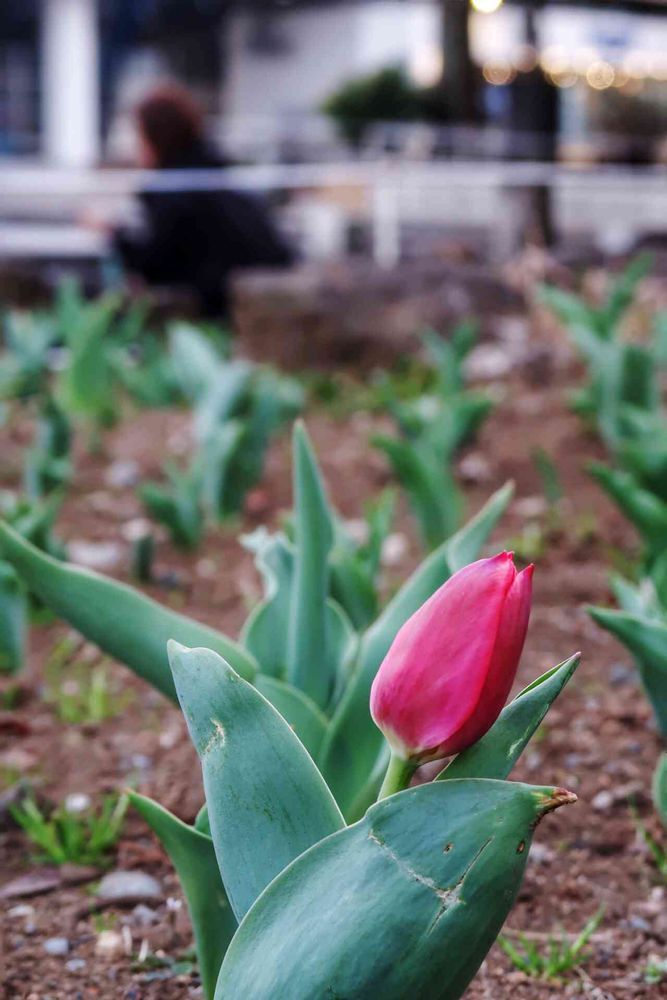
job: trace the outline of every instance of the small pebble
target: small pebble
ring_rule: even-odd
[[[202,579],[214,579],[218,574],[218,567],[214,560],[207,558],[203,558],[198,560],[195,567],[195,571],[198,577]]]
[[[459,462],[458,469],[459,473],[464,480],[473,483],[478,483],[487,482],[491,477],[491,467],[487,459],[481,453],[471,453]]]
[[[96,956],[104,960],[113,961],[123,956],[125,949],[124,940],[119,932],[112,930],[104,930],[98,936],[95,945],[95,952]]]
[[[591,804],[593,809],[597,811],[606,811],[610,809],[614,802],[614,795],[608,790],[603,790],[596,794],[592,800]]]
[[[130,766],[134,769],[140,771],[148,771],[152,766],[152,758],[148,755],[140,753],[135,753],[130,756]]]
[[[112,463],[106,470],[104,478],[107,486],[114,488],[132,487],[138,483],[140,474],[140,469],[138,463],[132,460],[119,460]]]
[[[69,951],[69,942],[67,938],[61,937],[54,937],[44,941],[43,946],[44,950],[48,955],[60,957],[65,956]]]
[[[86,568],[98,570],[103,570],[115,567],[123,559],[123,547],[113,542],[101,542],[97,543],[80,540],[73,540],[68,543],[68,553],[71,561]]]
[[[529,496],[517,500],[514,505],[514,510],[517,515],[523,518],[528,519],[538,517],[546,513],[548,506],[546,499],[541,496]]]
[[[65,963],[65,969],[70,972],[78,972],[83,970],[86,966],[86,962],[84,959],[77,958],[69,960]]]
[[[635,673],[632,667],[622,663],[616,663],[611,666],[609,676],[610,686],[617,687],[628,683],[635,680]]]
[[[144,927],[149,926],[154,923],[158,918],[156,911],[144,904],[138,904],[132,911],[132,916],[134,920],[139,926]]]
[[[137,898],[157,901],[161,901],[163,896],[161,886],[155,878],[144,872],[137,870],[126,871],[117,870],[108,874],[100,881],[97,891],[98,898],[107,899],[133,899]]]
[[[151,534],[153,529],[151,523],[145,518],[133,518],[122,525],[120,532],[124,540],[130,543],[135,543]]]
[[[405,535],[398,533],[392,533],[387,537],[382,546],[381,562],[385,566],[395,566],[401,562],[407,553],[408,549],[408,541]]]
[[[469,354],[465,364],[466,377],[473,381],[487,381],[502,378],[508,375],[513,366],[513,360],[506,348],[487,345],[480,345]]]
[[[67,795],[64,801],[64,806],[66,811],[71,814],[79,814],[88,810],[91,805],[91,800],[90,796],[84,793],[72,793]]]
[[[366,521],[359,519],[349,519],[344,522],[344,529],[348,536],[358,545],[363,545],[367,543],[369,535],[369,527]]]
[[[553,861],[556,856],[554,851],[542,843],[534,842],[530,849],[530,860],[538,864],[548,864]]]

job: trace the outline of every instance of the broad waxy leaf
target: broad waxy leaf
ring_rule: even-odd
[[[283,679],[287,676],[288,648],[288,635],[285,625],[290,619],[295,581],[295,550],[283,534],[269,535],[263,532],[246,537],[246,545],[256,552],[256,563],[264,579],[265,599],[256,606],[246,621],[240,639],[261,665],[262,673]],[[327,673],[338,688],[347,678],[347,667],[355,654],[357,641],[356,635],[346,615],[336,603],[327,599],[325,608]],[[321,655],[317,661],[317,670],[322,660]],[[276,705],[283,715],[280,705]]]
[[[276,678],[259,673],[254,680],[255,687],[275,708],[295,732],[313,759],[316,760],[326,732],[328,721],[326,717],[321,711],[303,692]]]
[[[458,569],[475,559],[510,500],[513,492],[513,484],[508,484],[491,497],[479,513],[454,536],[446,541],[422,563],[399,591],[362,638],[356,669],[335,711],[324,742],[319,762],[325,777],[345,815],[349,817],[358,815],[353,809],[353,804],[372,771],[383,745],[382,735],[371,719],[369,708],[370,691],[374,677],[396,634],[405,621]]]
[[[287,678],[292,685],[302,690],[320,707],[326,706],[332,694],[335,680],[335,665],[329,647],[327,604],[329,589],[328,555],[333,544],[334,534],[332,518],[315,458],[304,427],[299,421],[294,428],[294,469],[295,533],[296,537],[294,579],[289,621],[287,660]]]
[[[227,948],[238,926],[221,880],[211,838],[193,826],[189,826],[154,801],[134,792],[128,792],[130,801],[145,820],[161,842],[176,870],[186,899],[191,919],[204,995],[208,1000],[212,1000],[221,963]]]
[[[335,526],[335,541],[329,560],[331,575],[330,587],[332,597],[342,608],[357,632],[362,632],[376,618],[378,611],[378,593],[377,578],[380,568],[383,546],[390,532],[395,510],[396,492],[387,488],[375,501],[368,505],[365,513],[368,535],[363,543],[350,537],[347,526],[338,519]]]
[[[339,548],[332,555],[330,563],[332,595],[349,616],[354,628],[360,630],[366,627],[374,618],[377,611],[377,593],[375,582],[369,574],[367,570],[354,553],[346,552]]]
[[[248,680],[252,680],[258,670],[253,657],[235,642],[212,628],[167,609],[129,586],[98,574],[56,561],[31,545],[5,524],[0,521],[0,555],[13,565],[29,591],[34,594],[47,606],[107,653],[120,661],[167,696],[175,700],[176,695],[166,653],[167,640],[174,638],[183,644],[204,645],[220,653]]]
[[[206,649],[188,649],[170,642],[169,653],[177,691],[195,748],[200,756],[211,832],[223,881],[236,916],[239,921],[268,883],[292,860],[315,843],[345,825],[335,801],[313,761],[287,723],[256,689],[244,681],[215,653]]]
[[[25,660],[28,610],[27,597],[23,584],[10,564],[0,561],[0,673],[14,674],[23,667]]]
[[[224,960],[216,990],[216,1000],[258,1000],[330,998],[400,1000],[458,1000],[477,971],[516,898],[536,822],[548,811],[575,799],[562,789],[536,788],[516,783],[476,780],[430,783],[389,797],[372,807],[361,821],[315,845],[279,875],[256,902],[240,926]]]
[[[283,534],[269,535],[264,531],[247,537],[243,542],[256,553],[256,564],[263,577],[265,597],[252,611],[245,623],[241,635],[241,641],[261,665],[262,673],[283,679],[287,672],[287,631],[286,624],[289,620],[294,572],[294,550]]]
[[[518,759],[547,713],[551,705],[571,678],[580,661],[580,656],[576,654],[538,678],[505,707],[491,729],[475,744],[455,757],[451,762],[438,776],[438,780],[469,778],[485,778],[504,779],[508,777]]]
[[[662,735],[667,739],[667,626],[659,621],[641,617],[625,612],[601,608],[588,608],[589,613],[594,621],[613,634],[633,653],[637,664],[642,684],[651,703]]]

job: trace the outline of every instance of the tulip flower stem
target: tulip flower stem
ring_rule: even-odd
[[[417,767],[416,763],[406,760],[392,753],[384,780],[378,796],[378,801],[395,793],[407,788],[413,774]]]

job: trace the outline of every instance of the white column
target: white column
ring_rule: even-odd
[[[99,158],[99,134],[100,102],[98,16],[97,0],[42,0],[42,112],[43,152],[47,159],[62,166],[87,167]]]
[[[401,225],[399,203],[399,192],[396,182],[386,181],[378,178],[372,189],[372,233],[373,255],[375,263],[385,269],[390,269],[396,266],[400,260],[401,246]]]

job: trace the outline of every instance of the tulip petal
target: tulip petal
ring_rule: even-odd
[[[533,564],[517,575],[506,597],[500,621],[500,625],[484,686],[477,707],[463,726],[449,741],[448,753],[458,753],[477,742],[496,721],[508,698],[514,681],[527,630],[531,604]]]
[[[424,604],[400,630],[376,677],[371,695],[371,709],[374,719],[398,753],[422,759],[443,755],[441,749],[466,723],[479,704],[493,661],[507,599],[517,577],[511,553],[502,553],[492,558],[479,560],[460,570]],[[509,626],[502,645],[514,649],[518,626]],[[511,617],[517,617],[520,601],[516,598],[510,602]],[[518,598],[525,593],[525,582],[517,592]]]

